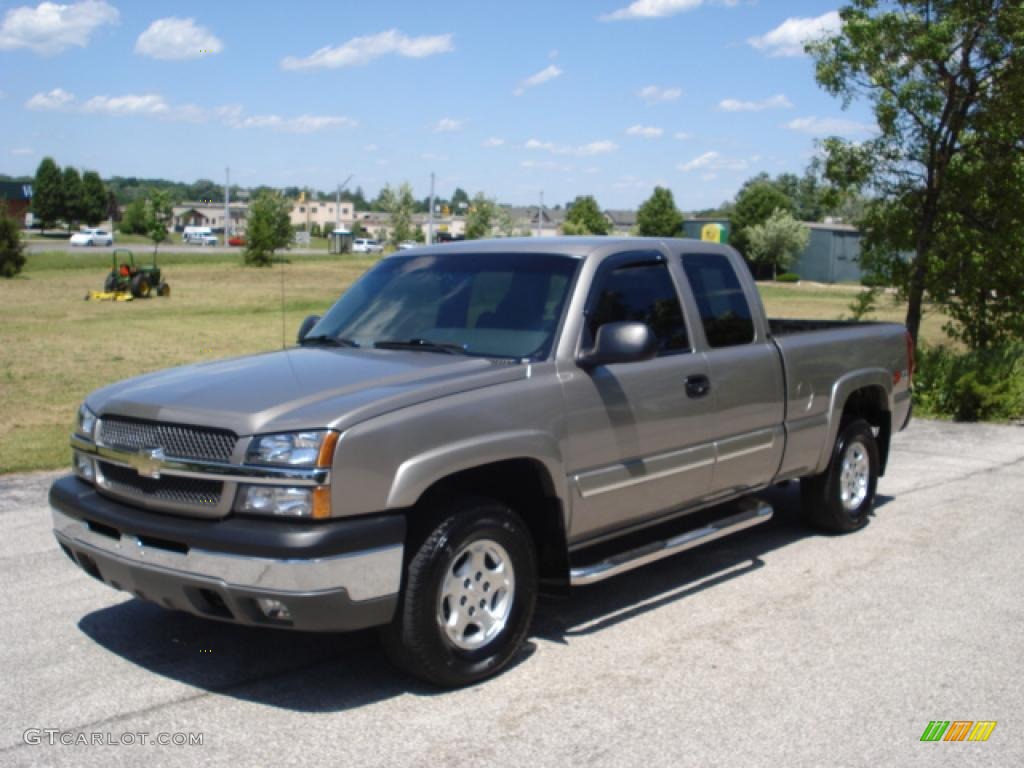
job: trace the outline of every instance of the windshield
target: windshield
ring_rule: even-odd
[[[382,261],[357,281],[310,331],[310,336],[342,337],[368,348],[379,342],[429,342],[458,346],[468,355],[539,359],[548,356],[578,262],[570,257],[545,254],[442,253],[420,256],[393,256]]]

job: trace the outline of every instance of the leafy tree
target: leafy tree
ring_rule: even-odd
[[[764,222],[777,210],[792,212],[792,200],[773,183],[766,176],[756,178],[742,187],[737,196],[734,208],[730,217],[732,228],[729,238],[729,243],[742,253],[749,256],[749,248],[748,229]]]
[[[224,197],[224,187],[208,179],[201,179],[188,186],[188,195],[191,200],[200,201],[223,201]]]
[[[594,196],[577,196],[569,209],[563,227],[564,235],[607,235],[611,226],[601,211]]]
[[[38,167],[33,184],[33,195],[31,205],[34,216],[39,220],[39,224],[42,231],[53,224],[62,216],[64,209],[63,178],[60,169],[51,157],[45,157]]]
[[[287,247],[292,238],[290,219],[291,201],[276,194],[262,193],[250,204],[244,258],[246,264],[254,266],[271,266],[274,252],[278,249]]]
[[[120,232],[127,234],[147,234],[147,217],[146,200],[139,198],[128,204],[126,208],[119,227]]]
[[[466,239],[471,240],[485,238],[490,236],[494,227],[497,214],[497,205],[495,201],[485,196],[483,192],[478,192],[473,198],[469,206],[466,218]]]
[[[653,194],[639,207],[637,215],[637,231],[640,236],[661,237],[675,237],[679,235],[682,229],[683,217],[675,205],[671,190],[661,187],[655,187]]]
[[[453,215],[457,215],[466,212],[471,202],[469,196],[463,188],[457,187],[453,193],[450,203],[450,208]]]
[[[1007,255],[1001,238],[983,238],[984,225],[973,217],[990,206],[983,201],[977,207],[966,196],[976,191],[981,159],[1009,162],[1023,150],[1024,114],[1019,108],[1024,91],[1024,4],[1007,0],[893,0],[882,5],[877,0],[853,0],[840,9],[841,32],[806,46],[815,60],[817,82],[846,105],[863,96],[872,106],[879,134],[859,144],[833,137],[824,141],[827,177],[840,186],[871,190],[873,199],[865,211],[861,261],[870,270],[886,275],[908,300],[906,324],[914,341],[918,339],[926,291],[943,301],[950,274],[964,258],[963,251],[945,246],[974,238],[970,256],[979,268],[972,273],[982,278]],[[1019,183],[1004,178],[986,188],[1001,205],[1020,205]],[[984,286],[967,283],[960,291],[975,292]],[[1005,310],[986,301],[985,308],[997,314]]]
[[[107,217],[108,209],[108,195],[99,174],[94,171],[84,171],[82,178],[82,201],[81,216],[88,226],[96,226]]]
[[[153,190],[148,197],[145,206],[145,233],[154,242],[154,254],[158,251],[159,245],[168,239],[168,226],[171,220],[173,211],[169,192],[162,190]]]
[[[386,185],[379,197],[384,210],[390,214],[390,242],[395,245],[399,243],[413,238],[413,229],[412,218],[416,204],[410,183],[404,182],[396,192]]]
[[[69,232],[74,224],[83,219],[84,205],[82,180],[77,169],[69,166],[64,168],[62,173],[63,203],[62,216]]]
[[[26,261],[22,239],[18,222],[9,215],[4,201],[0,201],[0,277],[11,278],[20,272]]]
[[[353,239],[367,238],[369,236],[367,230],[359,220],[355,220],[350,228],[352,233]]]
[[[313,222],[310,229],[310,235],[313,237],[321,237],[321,229],[319,223]]]
[[[771,266],[773,280],[778,271],[787,269],[799,253],[807,247],[811,235],[807,226],[793,218],[789,212],[777,208],[764,222],[751,226],[747,230],[748,255],[753,261]]]
[[[516,235],[516,226],[508,206],[496,205],[494,226],[498,233],[503,237],[512,237]]]

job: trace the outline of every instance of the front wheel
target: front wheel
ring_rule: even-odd
[[[525,641],[533,616],[537,590],[537,562],[532,538],[521,518],[505,505],[486,499],[464,498],[448,506],[444,516],[411,555],[407,565],[405,585],[394,622],[383,631],[384,648],[393,661],[413,675],[438,686],[455,687],[471,684],[497,674],[512,660]]]
[[[874,434],[866,421],[858,419],[841,426],[828,468],[820,475],[801,479],[801,503],[803,518],[816,527],[833,532],[851,532],[864,527],[873,508],[879,471],[878,449]]]

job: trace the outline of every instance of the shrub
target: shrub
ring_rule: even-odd
[[[17,221],[12,217],[8,215],[6,205],[0,201],[0,276],[7,278],[13,277],[20,272],[25,263],[24,245],[21,239],[20,228]]]
[[[917,369],[914,379],[915,408],[920,415],[950,418],[960,421],[1003,421],[1024,418],[1024,342],[1015,342],[1001,347],[962,353],[955,352],[946,347],[921,347],[917,352]]]
[[[798,274],[791,272],[783,272],[775,277],[776,282],[785,283],[795,283],[799,282],[801,278]]]

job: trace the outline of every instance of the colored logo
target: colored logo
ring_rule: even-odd
[[[997,725],[997,721],[930,721],[920,739],[924,742],[949,741],[987,741]]]

